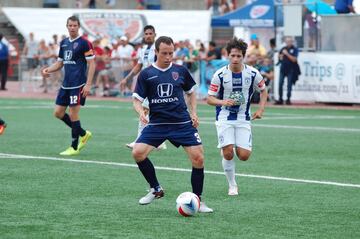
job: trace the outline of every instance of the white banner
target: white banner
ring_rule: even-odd
[[[126,33],[131,35],[129,39],[134,40],[138,32],[142,32],[143,24],[149,24],[154,26],[158,37],[163,35],[172,37],[174,41],[184,40],[189,39],[193,44],[198,39],[205,43],[210,42],[210,29],[211,11],[193,11],[189,10],[183,11],[171,11],[163,10],[159,11],[155,10],[119,10],[97,9],[62,9],[40,8],[20,8],[4,7],[2,10],[10,21],[25,38],[28,38],[30,32],[33,32],[36,40],[44,39],[47,42],[51,41],[53,34],[63,35],[68,35],[66,27],[66,19],[74,14],[79,16],[84,28],[95,34],[98,33],[107,35],[110,32],[118,36]],[[142,25],[140,19],[144,20]]]
[[[299,52],[298,62],[302,73],[299,77],[299,79],[293,87],[291,100],[296,101],[321,102],[346,103],[360,103],[360,55],[343,54],[335,53],[305,53]],[[274,88],[275,98],[278,99],[279,72],[280,68],[278,65],[275,69],[275,75]],[[284,100],[286,100],[287,84],[287,79],[285,79],[285,83],[283,89],[283,94]],[[277,63],[277,54],[274,59]]]

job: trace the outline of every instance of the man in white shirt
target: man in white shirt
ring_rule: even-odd
[[[222,163],[225,174],[229,184],[229,188],[228,195],[238,195],[238,188],[235,179],[235,174],[234,147],[237,156],[240,160],[244,161],[248,160],[251,154],[252,146],[251,120],[258,119],[262,117],[267,99],[267,91],[263,77],[256,69],[243,63],[244,58],[246,54],[247,45],[244,41],[234,38],[227,44],[226,48],[230,64],[216,71],[213,77],[209,88],[207,102],[210,105],[216,106],[216,124],[218,139],[218,148],[221,148]],[[260,92],[260,96],[259,109],[251,116],[250,108],[251,98],[255,90]]]
[[[127,76],[130,72],[133,66],[132,63],[132,53],[134,50],[133,46],[131,46],[128,42],[128,38],[125,36],[121,36],[120,39],[119,43],[120,43],[118,48],[117,49],[117,56],[120,61],[121,74],[121,78]],[[132,92],[131,85],[131,83],[120,88],[121,92],[123,93]]]

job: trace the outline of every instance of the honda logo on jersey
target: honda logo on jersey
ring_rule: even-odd
[[[163,98],[166,97],[170,97],[172,95],[173,91],[173,85],[171,84],[159,84],[157,88],[158,96]]]
[[[64,60],[67,61],[71,60],[72,56],[72,51],[70,50],[66,50],[64,53]]]

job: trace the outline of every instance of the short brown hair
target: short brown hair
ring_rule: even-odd
[[[168,45],[174,45],[174,43],[172,39],[172,38],[166,36],[162,36],[158,38],[155,42],[155,47],[158,52],[159,50],[159,48],[161,43],[164,43]]]
[[[78,17],[74,15],[72,16],[70,16],[67,20],[66,26],[67,24],[68,26],[68,22],[71,21],[76,21],[80,27],[80,21]]]

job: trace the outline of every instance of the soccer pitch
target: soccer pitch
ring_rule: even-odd
[[[360,110],[267,108],[263,119],[253,122],[253,154],[248,162],[235,162],[240,195],[233,197],[227,196],[227,183],[222,170],[214,123],[215,111],[212,106],[198,105],[200,121],[199,131],[203,141],[205,152],[205,181],[203,199],[215,212],[211,214],[199,214],[190,218],[181,217],[176,211],[175,199],[182,192],[191,191],[190,178],[191,165],[182,149],[177,149],[168,143],[168,150],[151,153],[150,158],[156,167],[159,180],[165,191],[165,197],[149,205],[139,206],[138,199],[146,194],[147,185],[131,156],[130,150],[124,144],[133,140],[137,132],[137,118],[131,103],[125,102],[87,100],[87,105],[80,111],[82,126],[93,133],[93,137],[79,156],[63,157],[57,155],[70,145],[70,129],[52,116],[54,102],[49,100],[29,100],[1,99],[0,115],[9,125],[0,139],[0,238],[287,238],[360,238]]]

